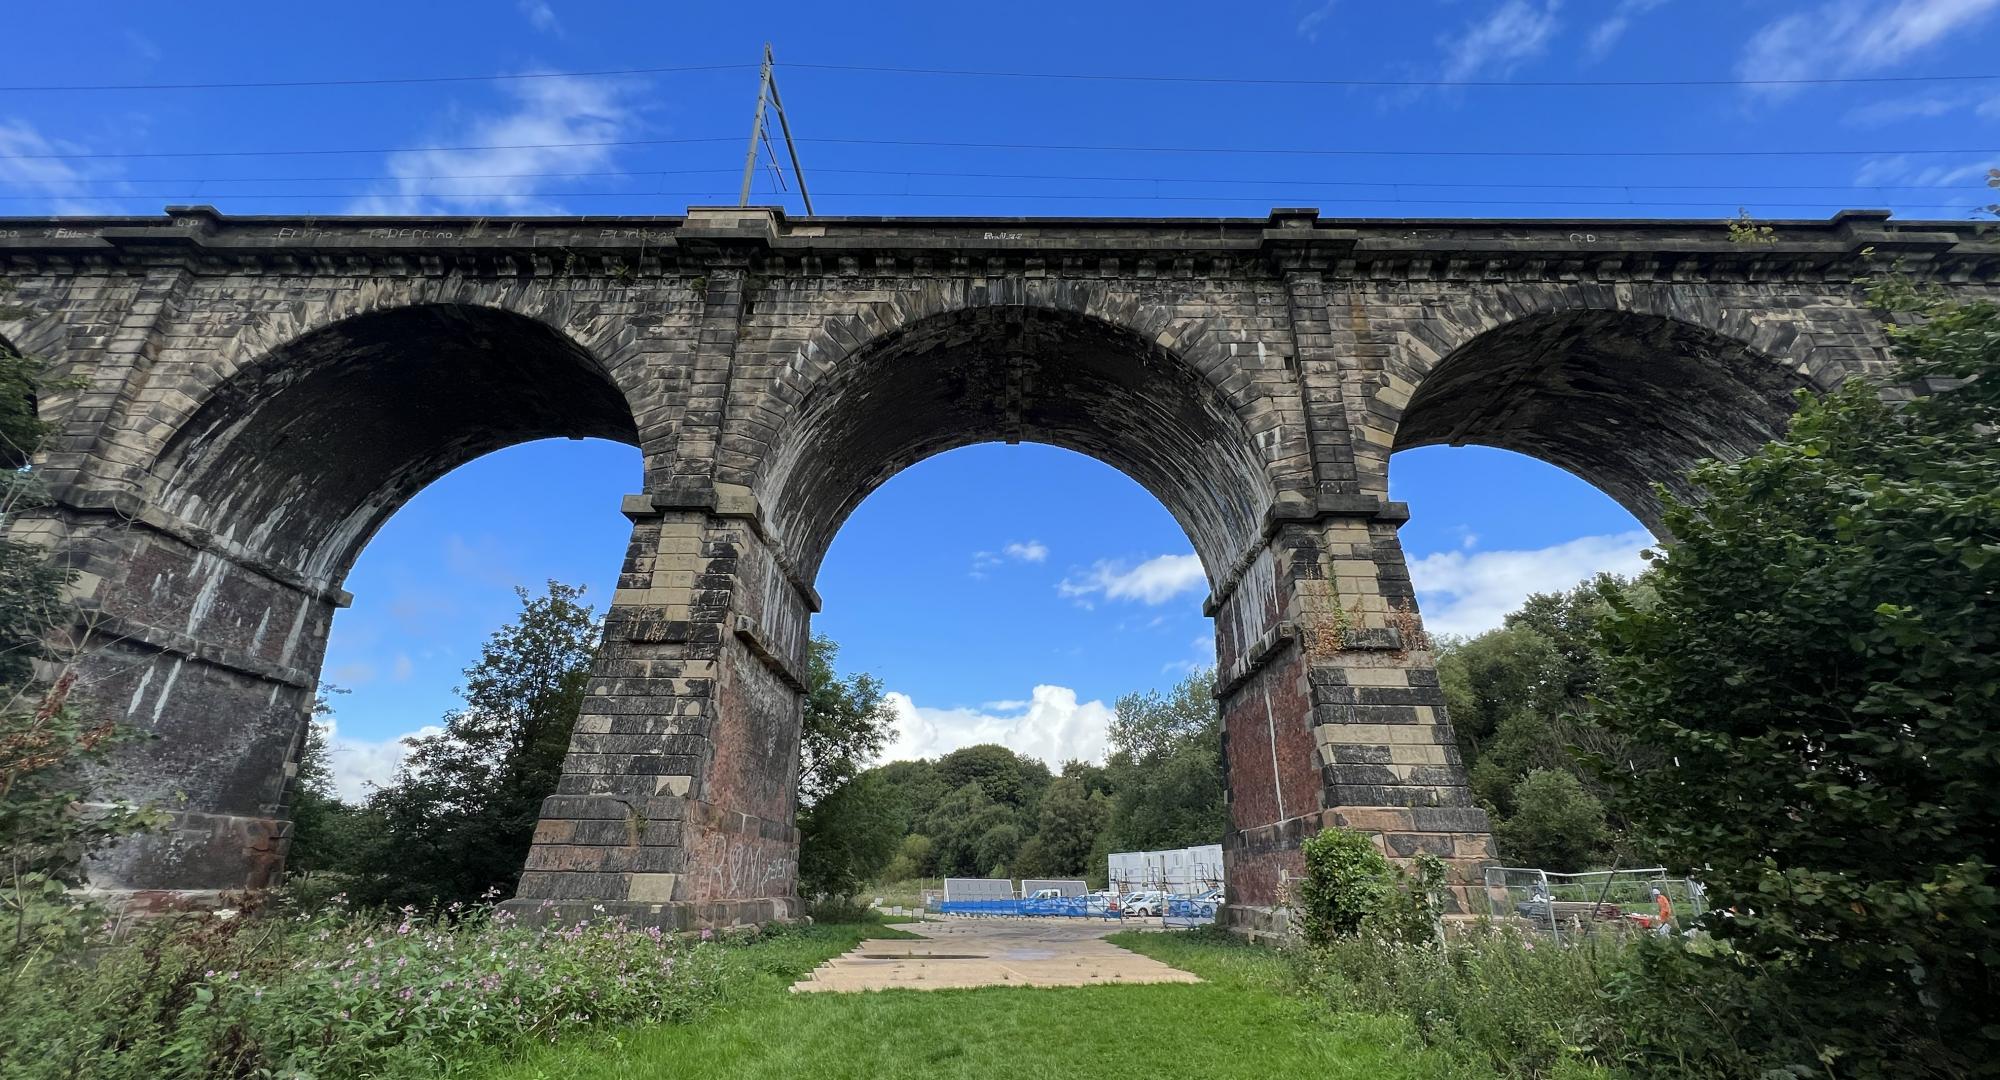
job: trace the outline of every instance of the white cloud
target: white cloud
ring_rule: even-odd
[[[1941,188],[1933,198],[1940,203],[1960,204],[1968,212],[1991,202],[1990,191],[1985,185],[1989,170],[2000,167],[2000,156],[1971,161],[1931,163],[1913,160],[1902,154],[1869,159],[1857,170],[1855,183],[1862,187],[1879,186],[1893,188]],[[1930,217],[1943,215],[1932,212],[1922,216]]]
[[[1184,675],[1216,666],[1215,640],[1212,634],[1203,634],[1193,637],[1190,642],[1191,656],[1185,659],[1167,662],[1162,667],[1163,673],[1176,673]]]
[[[1604,59],[1629,30],[1634,19],[1663,5],[1667,0],[1619,0],[1609,16],[1592,29],[1587,40],[1587,48],[1589,59],[1594,62]]]
[[[60,215],[126,212],[106,200],[81,198],[82,193],[92,187],[122,195],[129,191],[129,185],[104,183],[106,177],[86,170],[69,160],[48,155],[83,153],[85,148],[77,144],[45,136],[25,120],[0,121],[0,183],[10,194],[47,196],[46,213]],[[23,206],[7,212],[32,212]]]
[[[414,670],[414,664],[410,656],[406,653],[398,653],[393,662],[391,677],[395,682],[403,682],[412,677]]]
[[[536,30],[561,35],[561,28],[555,13],[549,4],[543,0],[519,0],[518,8]]]
[[[1182,555],[1161,555],[1130,567],[1119,561],[1099,561],[1079,576],[1067,577],[1057,585],[1060,595],[1088,605],[1090,597],[1099,596],[1113,600],[1128,599],[1151,605],[1162,604],[1184,593],[1205,587],[1207,582],[1199,557],[1191,553]]]
[[[1009,560],[1032,563],[1045,563],[1049,553],[1048,547],[1038,540],[1032,539],[1026,542],[1009,542],[998,552],[983,550],[974,552],[970,574],[974,579],[984,579],[988,572],[1002,565]]]
[[[1025,543],[1014,542],[1007,544],[1003,550],[1004,555],[1027,562],[1038,563],[1045,562],[1050,550],[1038,540],[1031,540]]]
[[[1489,15],[1468,25],[1455,37],[1441,40],[1447,56],[1441,78],[1450,81],[1468,80],[1478,76],[1505,76],[1521,63],[1540,55],[1559,26],[1556,15],[1562,0],[1508,0]]]
[[[1751,35],[1737,64],[1738,76],[1745,79],[1784,80],[1852,76],[1892,68],[1920,52],[1967,29],[2000,8],[2000,0],[1830,0],[1817,7],[1778,18]],[[1781,97],[1797,91],[1798,87],[1768,86],[1757,88],[1768,97]]]
[[[1326,0],[1301,18],[1296,26],[1296,33],[1311,43],[1317,43],[1322,25],[1333,13],[1338,0]]]
[[[428,149],[391,154],[386,168],[397,178],[388,189],[354,202],[351,212],[367,214],[450,213],[560,213],[562,208],[534,193],[552,182],[565,182],[559,171],[574,173],[609,170],[614,164],[616,146],[598,145],[628,137],[636,122],[635,110],[626,102],[627,86],[614,81],[588,78],[543,78],[519,81],[510,87],[517,106],[505,115],[475,117],[442,143],[493,148],[478,150]]]
[[[1843,120],[1859,128],[1878,128],[1910,120],[1931,120],[1963,110],[1971,110],[1980,116],[2000,116],[2000,94],[1987,91],[1964,94],[1920,94],[1906,98],[1888,98],[1849,110]]]
[[[1079,703],[1074,689],[1050,685],[1036,685],[1028,702],[1010,701],[989,702],[979,710],[964,708],[943,709],[917,706],[907,694],[891,692],[885,696],[896,717],[896,731],[885,753],[886,760],[904,760],[936,756],[979,743],[995,743],[1040,759],[1057,768],[1070,758],[1101,762],[1106,754],[1108,733],[1116,710],[1099,700]]]
[[[428,725],[413,732],[382,741],[351,739],[339,734],[337,720],[328,720],[322,726],[326,732],[330,768],[336,793],[343,801],[358,802],[365,799],[375,786],[383,785],[393,778],[408,751],[404,740],[438,734],[443,729],[434,725]]]
[[[1612,535],[1588,536],[1537,550],[1472,552],[1457,550],[1433,553],[1411,561],[1409,568],[1423,610],[1425,629],[1436,634],[1473,635],[1494,628],[1531,593],[1564,591],[1602,571],[1630,576],[1646,568],[1640,552],[1654,545],[1653,537],[1641,530]]]

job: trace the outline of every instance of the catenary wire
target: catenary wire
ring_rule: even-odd
[[[1376,180],[1313,180],[1294,178],[1249,178],[965,171],[950,170],[815,168],[814,173],[914,178],[1002,179],[1171,184],[1263,185],[1346,188],[1403,188],[1475,190],[1726,191],[1845,191],[1864,192],[1962,190],[1965,184],[1689,184],[1644,182],[1610,183],[1484,182]],[[0,185],[30,186],[52,193],[57,186],[90,188],[108,185],[364,182],[396,182],[513,179],[634,179],[697,175],[737,175],[738,170],[726,168],[540,172],[448,173],[384,175],[125,177],[64,181],[0,177]],[[149,192],[130,193],[144,198]]]
[[[797,140],[806,144],[1014,150],[1288,156],[1577,159],[1761,158],[1859,157],[1941,155],[1983,155],[2000,153],[1992,148],[1763,149],[1751,150],[1454,150],[1431,149],[1238,147],[988,142],[850,137],[816,137]],[[321,156],[440,152],[599,148],[726,143],[740,141],[740,136],[697,137],[440,146],[411,146],[380,148],[113,152],[63,152],[0,155],[0,160],[81,160]]]
[[[1811,76],[1784,78],[1681,78],[1671,79],[1511,80],[1320,78],[1143,73],[1009,70],[824,63],[809,61],[786,61],[779,68],[850,74],[1035,80],[1297,87],[1340,87],[1398,89],[1507,89],[1706,88],[2000,82],[2000,73],[1950,73],[1872,76]],[[269,80],[47,84],[0,85],[0,93],[329,88],[620,77],[754,70],[759,66],[751,63],[715,63],[673,66],[635,67],[565,71]]]
[[[298,193],[147,193],[139,195],[93,195],[61,197],[92,201],[126,202],[155,199],[224,199],[253,200],[378,198],[393,199],[619,198],[630,199],[726,195],[734,192],[719,190],[701,191],[563,192],[559,191],[387,193],[379,191],[339,191]],[[1290,199],[1290,193],[1280,192],[1259,196],[1236,194],[1190,194],[1184,195],[979,192],[835,191],[828,195],[851,198],[968,199],[1075,201],[1129,201],[1228,202],[1280,205]],[[1606,207],[1736,207],[1740,200],[1680,201],[1648,200],[1551,200],[1441,199],[1394,197],[1360,197],[1330,200],[1336,204],[1386,204],[1484,206],[1583,206]],[[1836,210],[1850,208],[1849,203],[1821,203],[1780,200],[1772,205],[1795,208]],[[1930,204],[1900,204],[1900,210],[1973,210],[1970,203],[1934,203]],[[22,196],[0,196],[7,201],[46,200],[49,196]]]

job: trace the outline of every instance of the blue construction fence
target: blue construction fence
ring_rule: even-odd
[[[1110,909],[1100,900],[1082,896],[1034,900],[1021,899],[945,901],[939,903],[938,909],[942,914],[976,916],[1020,916],[1118,919],[1118,912]]]
[[[1040,917],[1121,919],[1121,912],[1111,908],[1098,898],[1081,896],[1034,900],[1023,899],[944,901],[937,904],[937,910],[944,915],[995,917]],[[1214,922],[1217,904],[1182,898],[1169,898],[1163,918],[1168,925],[1192,925]]]

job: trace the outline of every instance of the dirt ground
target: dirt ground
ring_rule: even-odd
[[[923,940],[872,940],[824,964],[791,988],[794,992],[853,991],[888,989],[947,989],[986,986],[1068,986],[1200,981],[1196,976],[1105,942],[1104,936],[1134,927],[1114,921],[1018,918],[948,918],[941,921],[901,924],[897,928],[921,935]]]

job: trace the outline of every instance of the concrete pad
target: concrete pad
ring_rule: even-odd
[[[946,918],[940,921],[896,925],[900,929],[921,935],[923,940],[872,940],[826,963],[791,988],[793,992],[847,992],[888,989],[951,989],[990,986],[1072,986],[1201,981],[1196,976],[1105,942],[1103,937],[1132,927],[1114,921],[1019,918]]]

